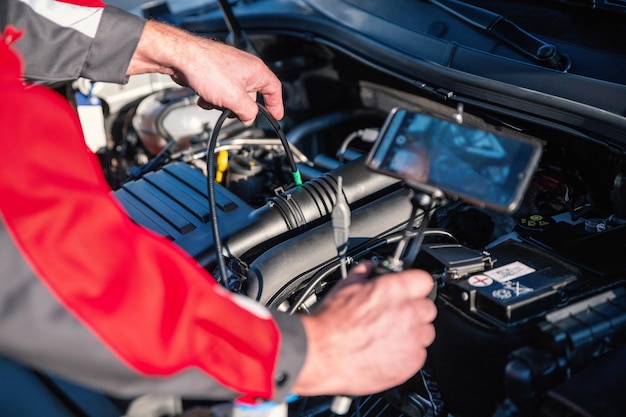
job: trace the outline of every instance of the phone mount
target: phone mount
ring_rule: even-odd
[[[410,197],[412,208],[412,213],[403,237],[398,243],[393,257],[389,261],[389,270],[398,271],[403,269],[405,265],[413,265],[423,242],[425,231],[427,229],[433,210],[437,207],[441,207],[447,203],[444,192],[439,189],[434,187],[425,188],[423,184],[416,186],[413,182],[409,181],[403,180],[403,185],[411,190]],[[463,103],[458,103],[457,110],[451,117],[459,124],[463,124]],[[422,212],[420,223],[414,232],[410,232],[412,219],[416,218]]]
[[[434,209],[445,204],[446,200],[442,192],[431,194],[414,190],[409,187],[410,193],[410,199],[412,206],[412,211],[402,236],[396,247],[394,254],[389,258],[381,262],[379,266],[386,271],[397,272],[403,270],[405,266],[411,266],[413,265],[421,247],[427,227]]]
[[[412,266],[420,249],[433,209],[446,204],[448,198],[506,213],[514,211],[519,205],[540,158],[542,148],[540,142],[523,134],[501,127],[492,126],[464,114],[463,104],[458,104],[455,113],[444,116],[413,112],[406,109],[396,108],[390,113],[366,161],[367,166],[374,171],[400,179],[411,192],[412,213],[406,228],[393,256],[383,262],[382,267],[392,271],[399,271],[405,266]]]

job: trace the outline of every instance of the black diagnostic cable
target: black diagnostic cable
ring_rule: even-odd
[[[216,162],[214,156],[218,136],[225,120],[234,114],[230,110],[224,109],[215,124],[207,145],[206,163],[207,167],[207,195],[211,219],[211,224],[220,275],[217,281],[230,290],[226,265],[223,255],[223,248],[219,228],[217,213],[217,207],[215,195],[215,166]],[[264,106],[257,102],[259,111],[269,122],[281,141],[288,159],[295,185],[298,186],[302,185],[301,175],[296,165],[294,156],[287,140],[284,132],[278,123]]]
[[[296,313],[300,307],[313,292],[318,285],[319,285],[340,267],[337,260],[333,262],[315,274],[300,293],[288,310],[288,314],[292,315]],[[359,250],[360,251],[352,256],[353,259],[359,259],[363,258],[375,250],[391,244],[397,243],[408,236],[415,237],[418,233],[411,227],[411,231],[403,230],[375,240],[369,245]],[[458,243],[457,239],[448,231],[440,229],[427,229],[423,231],[423,236],[435,236],[448,239],[454,243]],[[415,218],[411,217],[412,221]]]
[[[302,185],[302,180],[301,175],[297,167],[293,153],[289,143],[286,138],[286,136],[282,128],[278,122],[261,103],[257,103],[260,112],[267,120],[271,125],[276,134],[280,140],[283,146],[290,166],[291,172],[294,182],[296,186]]]
[[[229,110],[225,109],[217,120],[208,143],[206,158],[207,170],[207,194],[211,219],[215,250],[220,273],[218,280],[221,284],[228,288],[228,277],[226,265],[223,255],[223,248],[220,236],[218,221],[216,200],[215,195],[215,161],[214,154],[217,141],[217,137],[223,123],[233,113]]]

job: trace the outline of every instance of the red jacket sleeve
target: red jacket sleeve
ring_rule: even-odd
[[[0,124],[3,128],[0,160],[0,211],[6,225],[24,256],[56,297],[131,367],[148,375],[169,375],[190,367],[197,367],[228,387],[242,393],[267,398],[273,395],[273,377],[281,336],[276,324],[266,309],[220,288],[208,273],[174,244],[139,227],[129,219],[112,196],[95,158],[85,145],[75,113],[62,97],[41,87],[24,87],[18,82],[19,70],[15,56],[0,40]]]

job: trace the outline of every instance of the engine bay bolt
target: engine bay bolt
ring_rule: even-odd
[[[585,222],[585,231],[592,233],[600,233],[606,231],[607,227],[607,226],[606,222],[602,219],[587,219]]]

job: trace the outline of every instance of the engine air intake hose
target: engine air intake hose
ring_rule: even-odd
[[[254,219],[253,225],[229,237],[226,241],[224,247],[226,254],[245,258],[245,254],[252,254],[264,250],[285,233],[299,231],[317,224],[319,220],[329,216],[336,200],[338,171],[336,170],[308,181],[301,186],[290,189],[275,196],[264,206],[256,210],[252,215]],[[372,172],[364,165],[362,157],[347,165],[343,169],[343,192],[349,205],[354,209],[370,202],[377,197],[400,187],[399,180]]]

